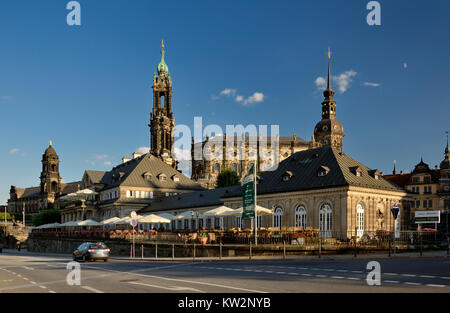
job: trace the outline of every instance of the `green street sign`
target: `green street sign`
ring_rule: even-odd
[[[253,163],[247,174],[242,180],[241,187],[242,187],[243,203],[243,208],[242,219],[251,219],[255,217],[255,171]]]

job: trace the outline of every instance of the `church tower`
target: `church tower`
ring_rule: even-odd
[[[164,162],[177,169],[177,163],[172,154],[172,149],[174,142],[174,130],[175,124],[173,115],[171,102],[172,98],[172,83],[168,67],[165,62],[164,57],[165,53],[164,48],[164,44],[162,41],[161,50],[161,60],[157,67],[158,75],[154,74],[153,81],[153,109],[150,115],[150,133],[151,137],[150,148],[150,153],[157,157],[161,158]]]
[[[330,68],[331,53],[328,49],[328,77],[327,88],[323,94],[325,99],[322,103],[322,120],[315,126],[313,141],[316,146],[332,146],[336,148],[342,153],[342,143],[344,135],[343,125],[336,119],[336,102],[333,98],[335,93],[331,88],[330,79],[331,81]]]
[[[52,142],[50,140],[49,147],[45,151],[42,157],[42,170],[40,178],[40,188],[41,194],[47,195],[48,202],[53,202],[56,196],[60,193],[61,183],[61,178],[59,174],[59,158],[56,152],[52,146]]]

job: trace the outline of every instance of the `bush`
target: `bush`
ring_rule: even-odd
[[[5,217],[5,213],[3,212],[1,213],[0,214],[0,222],[4,221]],[[12,216],[8,213],[6,213],[6,219],[8,220],[12,220]]]
[[[36,226],[53,223],[60,223],[61,221],[61,215],[59,210],[45,210],[47,211],[43,211],[34,217],[33,221],[33,225]]]

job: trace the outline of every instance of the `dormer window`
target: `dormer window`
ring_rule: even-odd
[[[350,169],[353,174],[355,174],[355,176],[360,177],[361,177],[363,173],[361,168],[360,166],[356,166],[351,168]]]
[[[180,177],[178,175],[174,175],[173,174],[172,179],[174,182],[179,182],[180,181]]]
[[[146,181],[150,181],[152,178],[152,174],[149,172],[147,172],[143,174],[143,176]]]
[[[282,180],[285,182],[290,181],[293,176],[293,173],[290,171],[285,171],[282,176]]]
[[[370,176],[374,177],[377,181],[381,175],[381,173],[377,170],[372,170],[370,171],[369,172]]]
[[[161,181],[167,181],[167,176],[163,173],[162,173],[158,175],[158,179]]]
[[[320,166],[317,173],[319,177],[321,177],[325,176],[329,173],[330,169],[326,166]]]

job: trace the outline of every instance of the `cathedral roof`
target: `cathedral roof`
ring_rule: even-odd
[[[57,158],[57,154],[55,150],[52,146],[52,142],[50,140],[49,147],[45,150],[44,155],[47,156],[56,156]]]

